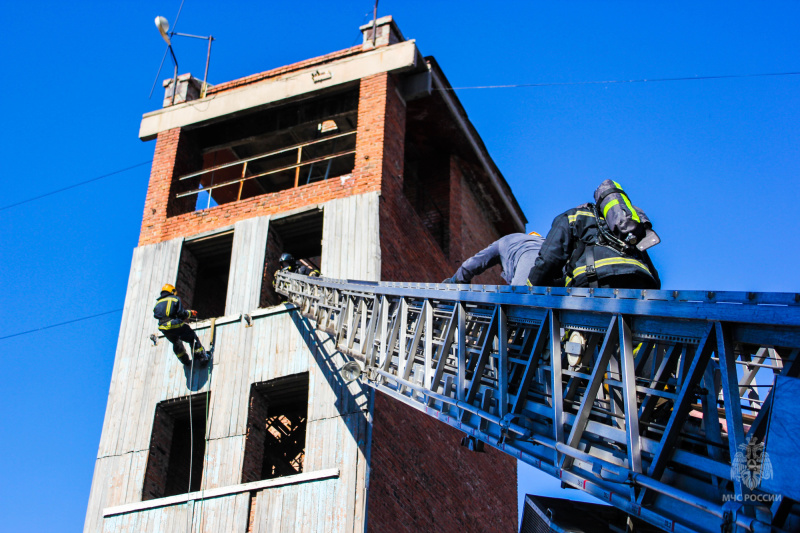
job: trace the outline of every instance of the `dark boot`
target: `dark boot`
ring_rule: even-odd
[[[209,356],[202,347],[196,347],[193,353],[193,358],[198,364],[201,369],[206,367],[209,361]]]
[[[186,353],[184,353],[177,356],[179,360],[184,366],[189,367],[191,366],[192,361],[188,356]]]

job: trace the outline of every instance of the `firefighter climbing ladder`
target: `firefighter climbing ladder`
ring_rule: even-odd
[[[334,335],[338,349],[360,362],[360,367],[347,366],[368,385],[467,434],[471,447],[483,442],[667,531],[781,531],[798,489],[778,484],[780,453],[769,463],[762,451],[776,449],[769,436],[776,384],[796,384],[800,369],[800,298],[794,294],[479,286],[346,281],[278,273],[275,290],[287,297],[315,329]],[[742,454],[759,451],[749,470]]]

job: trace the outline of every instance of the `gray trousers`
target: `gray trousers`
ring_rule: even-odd
[[[529,272],[533,267],[538,256],[538,251],[532,251],[522,255],[516,265],[512,280],[511,285],[526,285]]]

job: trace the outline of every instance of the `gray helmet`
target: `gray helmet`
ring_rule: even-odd
[[[286,264],[287,265],[291,265],[295,264],[295,260],[293,256],[291,254],[287,253],[283,253],[280,257],[279,261],[282,265]]]

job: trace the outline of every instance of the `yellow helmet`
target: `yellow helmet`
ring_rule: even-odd
[[[168,292],[172,294],[176,294],[176,288],[171,284],[166,284],[162,287],[161,291],[164,292]]]
[[[541,237],[541,236],[538,232],[532,231],[528,233],[530,234],[529,235],[537,236]]]

